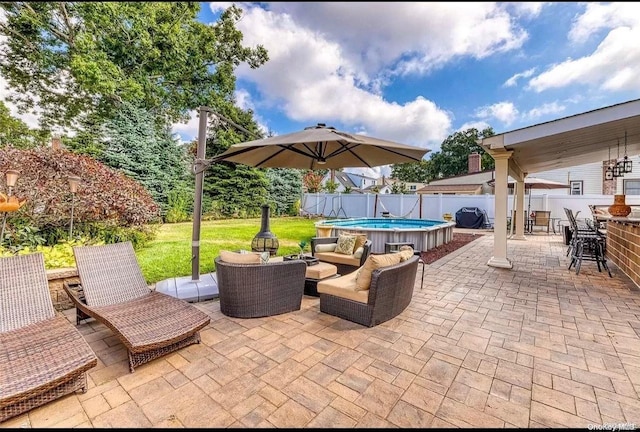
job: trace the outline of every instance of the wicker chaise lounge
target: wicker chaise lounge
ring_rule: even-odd
[[[135,367],[188,345],[200,342],[199,330],[209,324],[210,320],[209,316],[187,302],[149,289],[139,267],[131,242],[119,243],[95,246],[78,246],[73,248],[80,282],[79,288],[67,283],[65,289],[76,306],[79,320],[89,316],[103,323],[116,334],[128,350],[130,371],[133,372]]]
[[[97,365],[97,358],[88,344],[75,327],[64,317],[56,314],[50,296],[42,253],[0,258],[0,422],[78,390],[87,391],[86,371]]]

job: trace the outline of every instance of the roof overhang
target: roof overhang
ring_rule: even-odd
[[[527,174],[608,160],[610,148],[612,159],[618,157],[618,142],[620,146],[620,159],[624,154],[625,131],[627,139],[627,153],[630,157],[640,154],[640,99],[627,102],[540,124],[492,136],[477,142],[491,154],[498,154],[505,151],[514,151],[509,162],[510,174],[519,174],[517,171]]]

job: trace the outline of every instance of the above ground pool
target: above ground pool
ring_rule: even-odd
[[[389,218],[352,218],[350,219],[343,219],[323,220],[315,224],[318,236],[328,237],[337,236],[342,233],[364,233],[372,242],[372,253],[385,253],[385,244],[390,243],[413,243],[415,251],[426,251],[451,241],[455,222],[421,219]]]

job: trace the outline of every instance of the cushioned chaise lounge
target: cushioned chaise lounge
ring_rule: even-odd
[[[64,316],[56,315],[50,295],[42,253],[0,258],[0,422],[78,390],[87,391],[86,371],[97,365],[97,358],[88,344],[75,327]]]
[[[200,342],[199,330],[206,326],[210,321],[209,316],[187,302],[149,289],[140,269],[131,242],[94,246],[81,246],[73,248],[81,286],[77,290],[70,284],[65,284],[65,289],[74,303],[78,311],[103,323],[116,334],[128,350],[130,371],[133,372],[135,367],[188,345]]]

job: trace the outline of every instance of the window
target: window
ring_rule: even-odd
[[[570,181],[570,194],[573,195],[582,195],[583,193],[583,181],[581,180]]]
[[[409,188],[410,191],[415,191],[416,189],[416,185],[410,185]]]
[[[630,179],[628,180],[624,180],[623,186],[623,190],[625,195],[640,195],[640,179]]]

